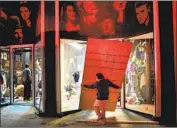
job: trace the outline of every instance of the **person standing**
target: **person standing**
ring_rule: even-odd
[[[31,76],[31,72],[28,64],[25,64],[25,69],[24,69],[22,74],[23,78],[24,92],[24,100],[30,100],[31,88],[31,80],[32,80]]]
[[[97,99],[95,101],[93,107],[94,105],[94,109],[97,116],[97,121],[101,120],[103,124],[106,124],[106,112],[107,104],[109,97],[109,86],[117,89],[121,88],[119,86],[114,84],[110,81],[108,79],[104,79],[104,77],[102,73],[97,73],[96,76],[96,80],[97,82],[91,85],[84,85],[85,88],[97,89]],[[101,109],[101,113],[100,111]]]

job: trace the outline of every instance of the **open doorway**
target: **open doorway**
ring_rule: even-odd
[[[33,99],[34,94],[33,79],[33,49],[32,45],[28,45],[30,46],[24,46],[20,47],[16,46],[11,46],[10,48],[11,52],[11,92],[11,103],[16,104],[28,105],[32,105],[34,104]]]

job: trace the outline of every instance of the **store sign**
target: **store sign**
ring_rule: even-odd
[[[115,84],[121,87],[123,82],[124,76],[129,58],[132,46],[132,43],[126,42],[122,42],[113,40],[109,40],[97,39],[89,38],[87,43],[87,47],[85,60],[85,64],[83,78],[82,84],[89,85],[90,85],[96,82],[96,73],[102,73],[105,77],[106,78],[110,80]],[[96,89],[87,89],[82,87],[81,93],[80,108],[83,109],[93,109],[93,104],[96,98]],[[119,95],[120,95],[119,90],[113,89],[115,88],[110,88],[109,105],[109,110],[115,110]]]

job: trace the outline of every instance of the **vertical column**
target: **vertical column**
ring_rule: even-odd
[[[41,42],[42,46],[41,44],[42,48],[42,59],[43,57],[42,61],[43,59],[42,64],[42,102],[43,100],[42,105],[42,109],[44,113],[45,111],[45,106],[46,92],[45,76],[45,61],[44,57],[45,59],[45,53],[44,55],[45,51],[44,49],[45,47],[45,2],[42,0],[41,3]]]
[[[153,9],[154,7],[153,11],[154,25],[154,48],[155,52],[154,50],[155,56],[155,91],[156,89],[155,95],[156,93],[155,98],[156,96],[155,101],[155,105],[156,109],[155,107],[156,112],[155,115],[156,117],[160,117],[161,115],[161,67],[160,52],[160,37],[159,30],[160,32],[159,27],[159,12],[158,1],[153,1]]]
[[[176,14],[177,10],[177,2],[175,1],[173,1],[173,29],[174,33],[173,31],[174,35],[173,33],[174,39],[174,59],[175,63],[174,61],[175,67],[175,78],[176,92],[176,107],[177,105],[177,36],[176,38],[177,34],[177,15],[176,17],[177,13]],[[176,108],[176,124],[177,122],[177,106]]]
[[[160,123],[163,124],[170,126],[174,126],[176,122],[176,112],[175,114],[176,108],[176,101],[175,88],[175,84],[174,61],[174,48],[173,29],[172,1],[167,1],[165,2],[158,2],[159,6],[159,22],[160,46],[160,50],[161,70],[161,118]]]
[[[146,66],[145,65],[146,73],[146,77],[147,83],[146,81],[146,86],[148,86],[148,89],[146,93],[148,94],[146,94],[147,96],[147,103],[150,104],[151,104],[152,97],[151,96],[151,92],[152,94],[150,83],[151,85],[150,81],[151,65],[150,53],[151,55],[150,48],[150,41],[148,41],[146,40],[145,50],[145,54]]]
[[[60,84],[61,86],[60,77],[61,77],[60,74],[60,46],[59,41],[60,43],[59,39],[60,41],[59,32],[59,1],[57,0],[55,2],[55,55],[56,59],[55,57],[56,63],[55,65],[56,69],[56,100],[57,106],[56,110],[57,108],[57,113],[60,113],[61,111],[61,92],[60,88],[61,90]]]
[[[55,2],[53,1],[46,1],[45,4],[45,23],[46,21],[45,28],[45,88],[46,94],[45,107],[45,115],[48,116],[56,116],[57,112],[56,107],[56,86],[55,71],[56,73],[55,66]]]

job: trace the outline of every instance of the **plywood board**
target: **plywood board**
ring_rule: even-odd
[[[133,43],[127,42],[123,42],[112,40],[97,39],[89,38],[87,44],[86,54],[85,61],[84,72],[82,84],[89,85],[90,85],[96,82],[96,73],[103,73],[104,76],[115,84],[121,87],[129,58],[131,50],[132,44]],[[87,89],[83,87],[82,87],[81,91],[80,108],[80,109],[91,110],[93,109],[93,104],[96,98],[96,89]],[[115,89],[110,87],[110,92],[108,104],[108,110],[113,111],[115,110],[118,99],[120,95],[120,90]]]

